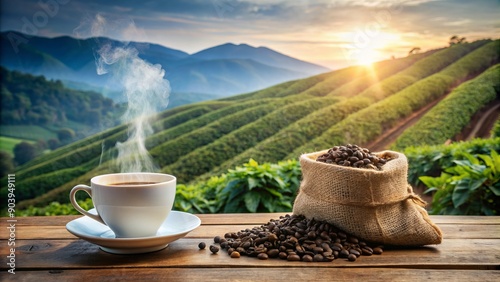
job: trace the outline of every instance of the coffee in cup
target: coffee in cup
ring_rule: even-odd
[[[117,238],[131,238],[155,236],[158,230],[169,214],[173,206],[176,190],[176,177],[171,175],[158,173],[118,173],[96,176],[91,179],[91,186],[83,185],[78,185],[73,188],[70,193],[70,200],[77,211],[95,220],[108,226],[115,234]],[[81,190],[87,192],[91,197],[98,215],[90,213],[79,206],[75,198],[76,192]]]

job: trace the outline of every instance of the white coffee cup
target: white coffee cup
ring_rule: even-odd
[[[91,179],[91,186],[83,185],[78,185],[73,188],[70,193],[70,201],[77,211],[95,220],[108,226],[115,234],[117,238],[131,238],[155,236],[158,230],[169,214],[173,206],[176,190],[176,177],[168,174],[152,173],[118,173],[96,176]],[[81,190],[87,192],[91,197],[95,208],[97,211],[97,215],[90,213],[79,206],[75,198],[76,192]]]

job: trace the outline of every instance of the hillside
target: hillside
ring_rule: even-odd
[[[97,133],[105,124],[108,128],[117,125],[123,107],[116,105],[111,99],[104,97],[99,93],[88,91],[80,91],[66,88],[60,81],[50,81],[41,76],[35,76],[14,71],[9,71],[0,66],[1,86],[1,104],[0,135],[36,141],[41,140],[47,141],[55,137],[58,129],[70,128],[80,137]]]
[[[160,64],[165,71],[165,77],[169,80],[172,90],[172,107],[188,103],[214,99],[257,90],[286,81],[310,76],[325,72],[329,69],[293,58],[264,47],[257,48],[247,45],[222,44],[191,55],[181,51],[154,44],[135,42],[122,42],[102,37],[83,39],[78,39],[67,36],[51,38],[28,36],[15,32],[1,32],[0,37],[0,64],[6,68],[36,75],[43,75],[48,78],[61,80],[68,86],[77,87],[81,90],[98,90],[116,101],[121,101],[120,86],[113,83],[108,74],[100,75],[96,74],[95,55],[104,44],[137,49],[141,58],[152,64]],[[19,40],[19,38],[29,38],[29,40]]]
[[[500,85],[499,47],[500,41],[483,40],[470,43],[458,44],[451,47],[374,64],[372,68],[356,66],[307,78],[283,83],[258,91],[223,99],[181,106],[161,113],[154,125],[157,132],[146,141],[149,151],[163,172],[176,175],[180,184],[202,179],[218,174],[243,163],[252,158],[259,162],[275,162],[288,159],[297,159],[301,153],[328,148],[336,144],[354,143],[363,146],[399,126],[399,122],[428,107],[427,112],[419,119],[432,119],[441,130],[431,129],[443,134],[438,137],[424,137],[423,133],[430,130],[416,125],[405,130],[401,138],[406,134],[419,137],[404,138],[404,145],[386,144],[402,148],[423,143],[430,145],[443,143],[460,132],[462,128],[468,125],[472,116],[495,99]],[[45,205],[53,201],[68,202],[68,191],[77,183],[88,183],[90,178],[96,174],[114,171],[113,158],[116,153],[114,147],[117,141],[124,141],[126,137],[126,126],[120,126],[79,141],[42,156],[18,168],[16,175],[18,208],[34,205]],[[436,116],[451,106],[452,113]]]

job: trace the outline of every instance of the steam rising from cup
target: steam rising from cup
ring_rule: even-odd
[[[118,142],[116,146],[118,151],[117,164],[121,172],[152,172],[158,170],[146,148],[145,143],[145,138],[154,132],[150,124],[155,114],[167,107],[170,90],[169,82],[164,78],[165,72],[160,65],[153,65],[139,58],[137,49],[126,45],[117,48],[108,42],[100,47],[96,59],[97,71],[99,75],[110,73],[122,87],[128,102],[127,110],[122,117],[122,121],[128,124],[128,138],[124,143]],[[104,17],[98,14],[91,25],[91,30],[94,36],[102,36],[108,23]],[[129,22],[128,29],[135,28],[133,22]]]

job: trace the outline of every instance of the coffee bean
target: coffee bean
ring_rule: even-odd
[[[233,251],[230,255],[231,258],[240,258],[240,253],[236,251]]]
[[[356,237],[352,237],[352,236],[348,238],[348,240],[350,243],[357,244],[359,243],[359,241]]]
[[[349,252],[350,254],[354,254],[357,258],[358,257],[362,254],[360,252],[354,249],[350,249]]]
[[[268,236],[268,240],[271,242],[274,242],[278,240],[278,238],[276,234],[271,234]]]
[[[344,258],[348,257],[349,253],[350,252],[345,249],[342,249],[339,254],[340,257]]]
[[[313,260],[316,262],[321,262],[325,259],[324,258],[322,254],[316,254],[315,256],[314,254]]]
[[[226,241],[220,243],[221,248],[225,249],[228,248],[229,243]]]
[[[288,261],[299,261],[301,260],[300,256],[299,256],[295,254],[291,254],[293,255],[288,255],[287,258]]]
[[[357,259],[356,255],[352,254],[349,254],[347,258],[348,258],[349,261],[355,261]]]
[[[210,246],[209,248],[212,253],[215,254],[219,251],[219,247],[218,247],[214,245],[210,245]]]
[[[375,254],[379,255],[383,253],[383,249],[380,247],[377,247],[373,248],[373,254]]]
[[[313,252],[318,253],[323,253],[324,251],[324,249],[320,247],[314,247],[313,250]]]
[[[268,258],[268,257],[267,253],[259,253],[257,256],[258,259],[263,260],[267,260]]]
[[[362,255],[371,256],[373,253],[374,252],[369,250],[366,248],[362,248]]]
[[[220,243],[221,237],[219,236],[215,236],[214,239],[215,244],[216,243]]]
[[[308,239],[313,240],[316,238],[316,233],[313,231],[311,231],[307,233],[307,237]]]
[[[206,243],[202,242],[201,241],[198,245],[199,249],[205,249],[206,245]]]
[[[278,257],[279,253],[279,250],[277,249],[272,249],[268,251],[267,254],[270,258],[273,258]]]
[[[305,255],[302,257],[302,261],[307,262],[311,262],[313,261],[313,257],[309,255]]]

